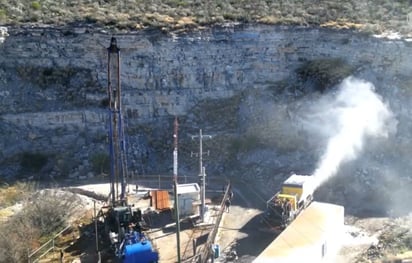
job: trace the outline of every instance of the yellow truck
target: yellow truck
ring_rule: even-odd
[[[291,222],[295,219],[298,214],[310,204],[313,199],[313,193],[315,190],[315,180],[314,176],[306,175],[299,175],[293,174],[287,179],[286,179],[282,185],[281,190],[278,192],[267,201],[267,206],[262,221],[270,228],[274,230],[282,230]]]

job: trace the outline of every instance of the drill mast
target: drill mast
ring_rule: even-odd
[[[107,49],[108,53],[108,66],[107,70],[108,74],[108,87],[107,91],[108,95],[109,111],[109,142],[110,164],[110,184],[111,204],[113,207],[118,205],[122,206],[126,205],[126,198],[125,194],[126,186],[127,166],[126,153],[126,145],[124,131],[124,125],[122,115],[121,91],[120,74],[120,50],[117,46],[117,39],[112,36],[110,45]]]

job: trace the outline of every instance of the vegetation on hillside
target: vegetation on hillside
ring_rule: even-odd
[[[11,215],[7,219],[0,217],[1,224],[0,227],[0,263],[19,262],[27,262],[28,253],[34,250],[51,238],[69,224],[70,220],[79,209],[80,200],[78,196],[72,193],[55,190],[34,191],[35,189],[28,191],[23,191],[31,185],[19,184],[6,188],[0,188],[2,195],[8,197],[0,199],[0,208],[18,199],[21,203],[20,210]],[[14,197],[15,193],[15,189],[21,189],[19,198]]]
[[[35,186],[30,184],[17,182],[16,184],[9,186],[11,185],[6,184],[0,185],[0,208],[1,209],[10,206],[27,198],[27,196],[33,192],[34,187]],[[0,217],[0,219],[2,215],[1,210],[0,210]]]
[[[256,22],[270,24],[301,25],[311,25],[341,28],[353,28],[369,32],[380,32],[386,30],[408,33],[412,28],[412,22],[409,21],[412,16],[412,7],[409,0],[316,0],[312,1],[294,0],[218,0],[210,1],[188,0],[36,0],[0,0],[0,24],[39,24],[62,25],[73,23],[85,23],[105,27],[130,30],[151,27],[171,29],[188,28],[230,22]]]
[[[105,173],[108,174],[110,170],[110,158],[108,154],[104,153],[97,153],[92,156],[91,155],[91,160],[93,171],[97,174]]]
[[[48,160],[47,156],[41,153],[32,153],[26,152],[22,154],[22,155],[20,164],[23,170],[31,172],[39,172],[46,164]]]

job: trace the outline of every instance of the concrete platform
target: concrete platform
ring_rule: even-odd
[[[337,205],[317,202],[313,202],[308,208],[301,212],[299,216],[252,262],[257,263],[273,262],[282,263],[309,262],[334,262],[334,258],[341,246],[340,242],[344,231],[344,207]]]

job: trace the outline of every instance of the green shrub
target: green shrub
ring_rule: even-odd
[[[0,8],[0,22],[4,20],[6,20],[7,17],[6,10]]]
[[[62,177],[65,177],[69,175],[71,167],[70,165],[74,163],[73,162],[70,158],[66,156],[62,156],[62,157],[57,159],[56,163],[56,167],[57,167],[59,172]]]
[[[323,58],[325,59],[320,59],[309,61],[305,63],[295,71],[301,77],[303,81],[311,80],[314,81],[317,88],[322,91],[338,83],[343,79],[353,73],[354,68],[348,64],[341,58]]]
[[[38,172],[47,164],[48,158],[47,156],[41,153],[27,153],[27,152],[22,155],[20,163],[21,166],[24,170],[34,172]]]
[[[40,10],[41,9],[41,5],[38,1],[35,1],[31,2],[31,8],[35,10]]]
[[[110,169],[110,159],[108,154],[104,153],[97,153],[91,157],[92,168],[95,173],[109,173]]]
[[[169,0],[167,4],[173,7],[185,7],[189,5],[190,4],[185,1],[181,0]]]
[[[229,151],[231,154],[242,153],[250,151],[258,148],[262,145],[261,144],[259,137],[251,135],[248,136],[236,138],[231,139],[229,147]]]

